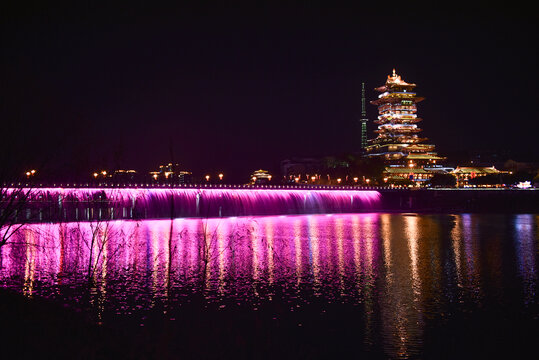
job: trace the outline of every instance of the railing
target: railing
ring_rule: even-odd
[[[17,182],[19,183],[4,183],[2,187],[21,188],[77,188],[127,188],[131,189],[142,188],[163,188],[180,189],[185,188],[208,189],[250,189],[273,190],[284,189],[309,190],[368,190],[393,189],[389,186],[374,186],[352,185],[327,185],[305,184],[281,184],[277,185],[269,184],[258,184],[254,185],[246,184],[176,184],[136,183],[109,183],[105,182],[97,183],[66,183],[38,184]]]

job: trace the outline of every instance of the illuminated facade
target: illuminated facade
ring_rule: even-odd
[[[192,173],[188,171],[184,171],[180,169],[179,164],[168,163],[167,165],[160,165],[158,171],[153,171],[149,173],[153,181],[159,182],[166,181],[164,182],[183,184],[187,184],[192,183]]]
[[[251,175],[250,184],[266,184],[270,182],[272,178],[272,175],[267,171],[260,169],[261,170],[254,171]]]
[[[423,119],[417,118],[417,104],[425,98],[419,97],[413,91],[417,84],[406,83],[393,69],[393,74],[389,75],[384,86],[374,89],[381,93],[376,100],[370,102],[378,107],[379,115],[375,122],[378,126],[376,138],[369,141],[367,151],[369,156],[383,156],[389,165],[397,165],[411,167],[421,167],[433,164],[444,159],[434,152],[435,145],[423,144],[428,139],[417,135],[422,131],[416,124]]]
[[[414,90],[416,84],[405,82],[393,69],[393,73],[387,77],[385,85],[374,89],[379,92],[378,98],[370,103],[378,106],[379,117],[374,121],[378,125],[376,138],[370,140],[366,148],[368,156],[383,157],[388,166],[384,174],[387,179],[400,178],[411,180],[417,184],[427,181],[437,172],[443,172],[443,169],[432,169],[445,158],[438,156],[435,151],[435,145],[423,143],[428,139],[419,135],[422,130],[416,124],[423,119],[417,117],[417,104],[425,98],[417,96]]]
[[[501,171],[497,169],[493,166],[489,167],[458,167],[451,173],[457,178],[457,187],[468,187],[471,180],[480,177],[487,176],[498,176],[504,174],[508,174],[511,172],[505,171]],[[487,184],[479,185],[485,187],[485,186],[489,187],[491,186]],[[501,187],[501,184],[498,184],[498,187]]]

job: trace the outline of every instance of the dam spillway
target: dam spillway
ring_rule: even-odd
[[[380,192],[373,190],[302,188],[253,188],[249,187],[227,188],[186,187],[180,188],[87,188],[80,187],[68,188],[50,187],[44,188],[23,189],[29,194],[25,201],[24,207],[16,215],[19,221],[41,222],[46,221],[83,221],[121,219],[147,219],[193,217],[201,217],[205,218],[216,217],[333,213],[367,212],[376,210],[380,200]]]

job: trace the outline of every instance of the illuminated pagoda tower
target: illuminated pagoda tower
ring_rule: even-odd
[[[374,122],[378,124],[377,137],[369,141],[367,148],[367,156],[383,156],[389,167],[406,167],[409,173],[412,168],[421,169],[432,166],[445,158],[438,156],[434,150],[436,145],[425,144],[426,138],[418,136],[422,130],[416,124],[423,119],[417,118],[417,104],[425,98],[419,97],[413,91],[417,84],[406,83],[393,69],[392,75],[388,75],[385,85],[374,89],[381,93],[376,100],[370,102],[378,106],[379,116]],[[417,171],[420,173],[425,171]]]

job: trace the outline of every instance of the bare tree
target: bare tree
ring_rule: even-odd
[[[10,239],[15,234],[29,221],[29,216],[25,216],[24,211],[30,211],[29,204],[30,196],[32,192],[32,188],[28,187],[10,187],[5,184],[0,187],[0,248],[6,244]]]
[[[95,219],[91,218],[85,222],[77,222],[75,226],[71,231],[71,241],[79,245],[81,255],[86,253],[88,258],[83,258],[84,270],[89,285],[94,285],[96,275],[99,275],[107,261],[112,261],[136,235],[136,231],[126,231],[126,227],[117,227],[112,219],[113,215],[107,211],[99,212],[99,216]],[[110,198],[105,201],[105,210],[112,209],[114,198],[114,194],[109,194]]]

